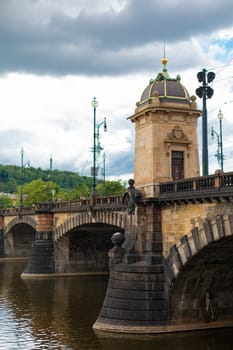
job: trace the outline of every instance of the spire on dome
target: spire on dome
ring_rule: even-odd
[[[163,65],[163,71],[166,75],[167,71],[167,67],[166,66],[168,62],[168,59],[166,58],[165,45],[165,40],[164,43],[164,53],[163,57],[161,61]]]
[[[181,78],[179,74],[175,77],[177,78],[171,78],[169,75],[167,68],[168,59],[167,59],[165,51],[165,41],[164,44],[164,50],[163,59],[162,57],[161,62],[163,66],[163,68],[161,72],[157,74],[156,78],[155,79],[151,79],[149,83],[152,84],[156,81],[161,81],[165,80],[170,81],[176,81],[180,82]]]
[[[165,80],[169,80],[170,78],[167,70],[167,66],[168,60],[166,56],[165,47],[165,40],[164,43],[164,54],[162,59],[161,62],[163,64],[163,68],[162,72],[160,72],[157,76],[155,80],[160,80],[158,81]]]

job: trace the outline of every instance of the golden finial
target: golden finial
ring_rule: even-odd
[[[168,62],[168,59],[166,58],[165,47],[165,40],[164,42],[164,55],[161,61],[164,67],[164,70],[166,70],[166,66]]]
[[[167,62],[168,64],[168,59],[165,57],[163,57],[161,61],[164,66],[166,66]]]

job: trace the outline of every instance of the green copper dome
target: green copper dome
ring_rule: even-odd
[[[167,59],[163,57],[162,62],[164,65],[163,71],[158,74],[156,78],[151,80],[149,84],[143,92],[140,100],[139,105],[143,105],[151,102],[151,98],[155,96],[159,98],[160,102],[174,102],[186,104],[190,104],[190,97],[188,92],[186,88],[181,84],[179,75],[174,79],[169,77],[166,67]]]

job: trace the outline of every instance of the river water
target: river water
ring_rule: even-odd
[[[100,310],[104,297],[107,284],[107,276],[89,276],[61,277],[32,280],[22,280],[20,275],[25,266],[26,261],[16,261],[12,262],[0,262],[0,349],[7,350],[34,350],[39,349],[74,350],[153,350],[228,350],[233,348],[233,329],[228,329],[200,332],[192,332],[173,334],[136,336],[138,335],[124,335],[105,333],[95,334],[92,328]]]

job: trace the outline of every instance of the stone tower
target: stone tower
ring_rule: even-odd
[[[156,79],[152,80],[143,92],[140,100],[136,105],[135,113],[129,119],[135,123],[135,149],[134,176],[136,187],[143,191],[145,197],[152,197],[156,195],[156,184],[163,182],[185,178],[195,177],[200,175],[199,164],[197,134],[197,119],[201,115],[201,111],[197,110],[196,96],[189,96],[188,90],[180,83],[180,76],[171,79],[167,71],[167,58],[162,58],[163,70],[157,75]]]

